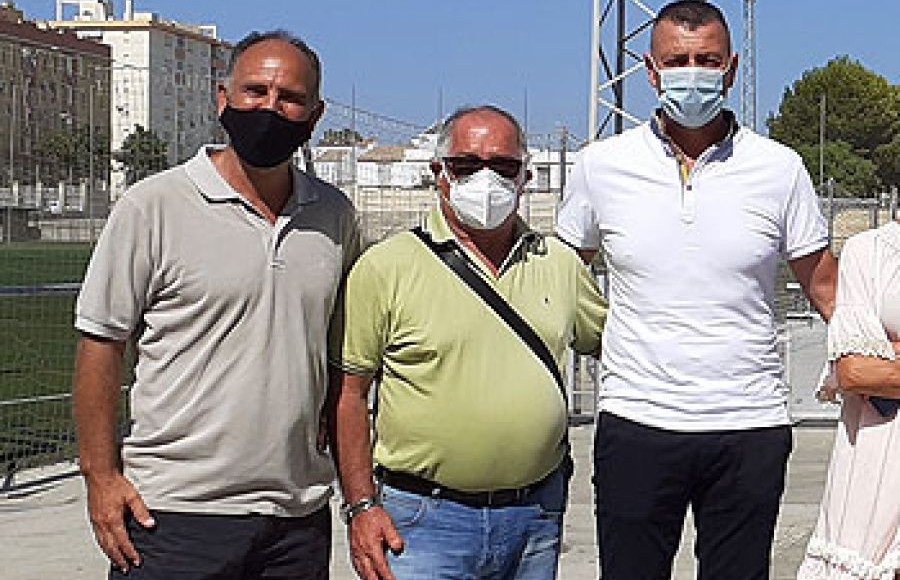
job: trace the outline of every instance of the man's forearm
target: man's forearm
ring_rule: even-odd
[[[334,431],[335,455],[342,492],[347,503],[352,503],[374,495],[375,489],[372,473],[372,460],[370,430],[367,396],[356,389],[348,388],[346,379],[336,397],[336,423]]]
[[[826,322],[830,320],[834,308],[837,277],[837,263],[830,250],[824,249],[806,256],[788,262],[794,275],[812,305],[819,313]]]
[[[808,293],[810,301],[813,306],[826,322],[830,321],[835,305],[835,288],[836,278],[823,278],[825,279],[815,280]]]
[[[121,368],[124,343],[105,341],[84,336],[79,340],[76,358],[73,390],[74,414],[79,449],[80,469],[85,476],[104,475],[118,472],[119,466],[116,433],[121,383]]]

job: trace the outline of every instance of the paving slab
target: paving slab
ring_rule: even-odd
[[[7,580],[46,580],[64,578],[74,580],[95,580],[104,578],[107,564],[94,542],[87,524],[83,483],[73,472],[73,465],[62,465],[26,474],[27,479],[45,481],[38,485],[22,488],[13,493],[0,494],[0,578]],[[832,444],[834,426],[826,425],[795,427],[795,448],[789,464],[788,481],[775,540],[772,580],[793,579],[816,518]],[[560,578],[564,580],[585,580],[598,578],[592,491],[590,481],[593,425],[573,427],[571,436],[576,470],[572,482],[568,512],[566,517]],[[344,528],[333,509],[334,542],[332,580],[351,580],[355,578],[348,560]],[[688,520],[673,572],[673,580],[694,579],[694,564],[692,556],[693,530]]]

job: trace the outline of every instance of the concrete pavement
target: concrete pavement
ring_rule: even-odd
[[[83,485],[79,477],[63,477],[54,481],[0,497],[0,578],[7,580],[46,580],[62,578],[80,580],[105,578],[106,562],[94,543],[86,521]],[[789,466],[788,482],[775,541],[772,580],[793,579],[816,518],[833,438],[834,426],[803,426],[795,429],[795,448]],[[594,535],[593,502],[590,481],[593,425],[572,428],[571,438],[576,464],[566,522],[560,578],[564,580],[585,580],[597,577],[597,559]],[[348,562],[344,527],[334,516],[333,580],[351,580],[355,577]],[[672,580],[694,579],[692,552],[693,531],[688,523],[675,565]],[[72,465],[45,469],[40,475],[51,476],[72,471]]]

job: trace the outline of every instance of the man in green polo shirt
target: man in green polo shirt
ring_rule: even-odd
[[[440,191],[439,202],[418,233],[403,232],[369,249],[351,270],[331,328],[330,361],[336,367],[334,449],[343,491],[353,566],[364,579],[552,578],[556,577],[562,519],[566,501],[566,403],[551,368],[560,364],[569,345],[582,353],[597,353],[607,308],[593,278],[574,252],[559,241],[533,233],[516,214],[521,189],[530,176],[525,169],[526,142],[520,126],[512,116],[497,107],[483,106],[458,110],[444,123],[433,168]],[[534,331],[548,356],[543,359],[427,245],[427,241],[451,250]],[[373,377],[381,373],[373,452],[367,404]]]

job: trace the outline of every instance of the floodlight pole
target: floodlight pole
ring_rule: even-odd
[[[7,205],[5,233],[6,241],[8,244],[12,242],[12,206],[14,181],[15,177],[14,167],[15,155],[14,157],[15,136],[17,128],[17,109],[16,105],[17,95],[17,85],[13,83],[11,86],[11,108],[10,123],[9,146],[9,168],[8,166],[10,195],[9,201]]]
[[[601,0],[593,0],[592,19],[591,42],[590,83],[587,137],[588,141],[594,139],[597,131],[598,123],[598,108],[597,106],[599,95],[600,38]]]
[[[94,82],[93,78],[89,84],[88,101],[88,118],[89,162],[88,175],[87,210],[88,216],[90,243],[93,244],[95,240],[95,235],[93,209],[94,181],[95,181],[94,166],[94,159],[95,155],[94,144],[94,138],[95,134],[94,127]]]
[[[358,170],[357,147],[358,145],[356,135],[356,97],[355,84],[351,84],[351,115],[350,119],[351,129],[351,156],[352,178],[352,199],[355,206],[359,208],[359,201],[358,197],[359,193],[358,184]]]
[[[827,102],[827,97],[825,93],[822,93],[820,97],[819,133],[819,186],[821,191],[824,186],[824,155],[825,133]]]
[[[756,89],[756,63],[755,0],[744,0],[744,36],[742,62],[742,93],[741,108],[743,125],[755,131],[757,127],[757,121],[756,106],[757,102]]]

